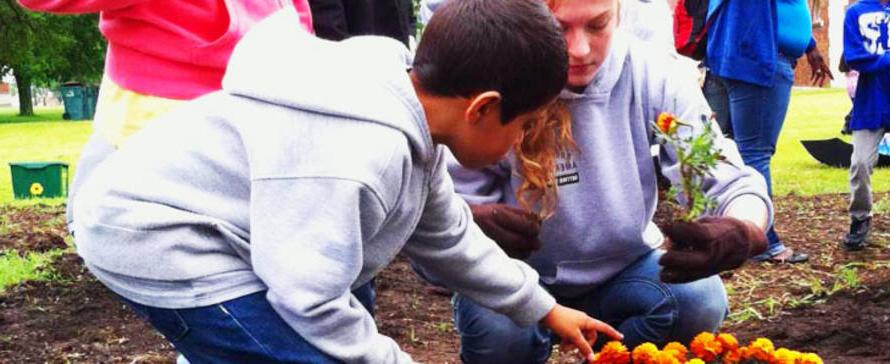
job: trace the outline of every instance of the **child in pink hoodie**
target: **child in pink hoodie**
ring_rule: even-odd
[[[300,24],[294,24],[312,32],[312,22],[308,0],[196,0],[186,1],[164,0],[18,0],[22,5],[31,10],[62,14],[100,13],[99,29],[108,41],[108,50],[105,63],[105,72],[99,94],[93,126],[94,132],[82,153],[71,189],[72,196],[97,165],[147,122],[186,101],[220,89],[226,66],[235,45],[251,27],[271,14],[286,7],[293,7],[299,15]],[[68,217],[71,223],[72,206],[69,198]]]

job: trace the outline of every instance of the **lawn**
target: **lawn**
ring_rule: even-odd
[[[6,107],[0,107],[0,124],[9,123],[16,123],[40,121],[62,121],[63,108],[60,107],[35,108],[35,115],[26,117],[18,116],[18,109]]]
[[[795,90],[791,100],[791,104],[772,165],[774,191],[776,195],[796,194],[805,195],[832,193],[846,193],[848,189],[846,169],[826,167],[820,164],[807,153],[799,140],[841,137],[839,131],[844,117],[850,107],[850,102],[843,89],[825,89],[821,90]],[[48,108],[35,110],[38,115],[33,117],[18,117],[14,108],[0,108],[0,200],[0,204],[12,202],[11,181],[8,163],[26,161],[62,161],[70,164],[69,175],[73,176],[78,155],[91,130],[90,122],[62,121],[60,108]],[[874,191],[890,191],[890,169],[877,169],[872,179]],[[57,199],[42,202],[56,203],[61,200]],[[841,136],[848,141],[849,136]],[[27,204],[33,202],[17,202]]]
[[[64,121],[61,117],[61,109],[55,108],[40,109],[34,110],[40,117],[15,117],[16,110],[7,108],[0,108],[0,204],[8,203],[13,201],[10,166],[9,162],[46,161],[61,161],[69,164],[69,177],[73,177],[78,157],[83,145],[91,132],[91,123],[87,121]],[[37,202],[55,204],[63,202],[63,199],[42,199]],[[16,204],[31,204],[35,201],[23,201]]]
[[[844,117],[851,107],[850,101],[844,89],[827,89],[825,90],[795,90],[792,96],[788,115],[780,137],[775,157],[771,166],[774,191],[775,195],[785,195],[789,193],[808,195],[831,193],[848,193],[848,174],[846,169],[828,167],[820,164],[808,154],[799,141],[811,139],[827,139],[841,136],[840,131]],[[872,179],[874,191],[890,191],[890,169],[875,169]],[[848,135],[841,138],[850,142]]]

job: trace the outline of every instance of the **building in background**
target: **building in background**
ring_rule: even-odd
[[[13,102],[12,89],[11,81],[12,77],[7,76],[0,78],[0,107],[9,107],[13,106]]]
[[[826,57],[834,75],[834,79],[831,83],[830,87],[845,87],[845,79],[837,70],[842,56],[843,48],[843,28],[844,16],[848,5],[856,2],[856,0],[807,0],[811,10],[813,27],[813,35],[823,56]],[[806,61],[798,63],[795,73],[795,86],[809,86],[810,74],[811,70]]]

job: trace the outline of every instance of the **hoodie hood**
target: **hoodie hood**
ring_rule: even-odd
[[[223,88],[225,92],[295,109],[382,124],[402,131],[424,162],[434,157],[435,152],[423,109],[417,97],[408,73],[412,58],[407,48],[399,42],[385,37],[361,36],[338,42],[323,40],[308,33],[299,26],[299,16],[293,8],[288,7],[274,14],[254,27],[234,49],[223,80]]]

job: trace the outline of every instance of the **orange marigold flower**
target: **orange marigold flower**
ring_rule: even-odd
[[[655,356],[654,364],[681,364],[681,361],[675,357],[673,352],[658,351]]]
[[[675,116],[667,112],[661,112],[658,117],[656,123],[660,131],[666,134],[671,134],[675,129],[677,125],[677,120]]]
[[[597,353],[594,363],[599,364],[630,364],[630,353],[624,345],[617,341],[611,341],[604,346],[599,353]]]
[[[798,359],[798,364],[823,364],[822,360],[817,354],[813,353],[803,353]]]
[[[745,348],[725,350],[723,354],[722,361],[725,364],[736,364],[742,362],[742,352]]]
[[[758,338],[748,346],[749,354],[749,358],[763,361],[768,362],[773,358],[773,354],[775,350],[773,343],[769,339],[763,338]]]
[[[671,353],[681,362],[686,360],[687,355],[688,351],[686,347],[682,344],[678,342],[670,342],[664,346],[663,351]]]
[[[751,350],[747,347],[740,347],[739,350],[740,359],[743,360],[748,360],[752,359],[752,354]]]
[[[658,348],[653,344],[649,342],[642,344],[633,349],[632,354],[631,353],[634,364],[654,364],[655,357],[658,352]]]
[[[704,332],[694,338],[690,345],[691,352],[697,357],[702,359],[706,362],[710,362],[716,359],[723,351],[722,344],[718,341],[712,333]]]
[[[772,364],[795,364],[796,360],[800,357],[800,353],[796,351],[793,351],[785,348],[781,348],[776,350],[773,354],[773,358],[771,361]]]
[[[684,364],[707,364],[701,359],[697,358],[693,358],[685,362]]]
[[[721,343],[724,350],[734,350],[738,349],[739,345],[738,340],[731,334],[722,333],[717,335],[717,340]]]

